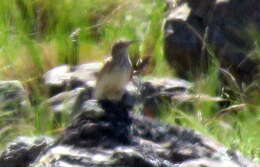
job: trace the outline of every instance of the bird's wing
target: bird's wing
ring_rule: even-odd
[[[151,56],[146,56],[142,59],[140,58],[136,64],[135,63],[133,75],[138,75],[143,73],[141,72],[144,72],[146,68],[149,64],[151,60]]]
[[[97,78],[97,79],[101,77],[104,73],[105,71],[108,72],[110,67],[111,67],[112,61],[112,57],[111,56],[107,58],[106,59],[103,65],[103,66],[100,71],[95,74]]]

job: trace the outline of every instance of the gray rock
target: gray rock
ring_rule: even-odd
[[[16,113],[19,112],[29,109],[30,105],[28,95],[21,82],[19,81],[14,80],[12,81],[0,81],[0,111],[7,111]]]
[[[163,78],[149,78],[141,84],[141,91],[140,89],[141,100],[140,100],[143,105],[143,109],[142,110],[145,116],[153,117],[154,118],[158,113],[163,112],[161,109],[162,105],[167,104],[172,104],[172,102],[177,103],[183,103],[185,100],[181,97],[186,96],[184,97],[190,96],[189,90],[193,88],[191,83],[184,80],[179,79]]]
[[[17,139],[10,144],[9,145],[1,154],[0,159],[0,166],[3,167],[28,167],[30,163],[31,163],[37,158],[41,151],[42,151],[54,142],[53,141],[52,139],[48,137],[18,137]]]
[[[51,96],[56,95],[61,92],[65,90],[71,90],[78,87],[91,86],[92,88],[95,84],[95,73],[99,71],[102,65],[102,63],[94,62],[93,63],[89,63],[80,65],[79,66],[71,67],[68,65],[64,65],[56,67],[46,72],[43,77],[44,83],[48,88]]]
[[[99,105],[96,100],[88,100],[84,102],[80,105],[79,106],[80,108],[74,110],[73,117],[78,117],[82,116],[83,113],[84,115],[84,116],[89,118],[96,119],[100,118],[100,117],[104,116],[105,112]]]
[[[49,106],[52,112],[57,113],[71,113],[73,110],[80,94],[85,91],[85,89],[81,87],[74,89],[70,91],[66,91],[58,94],[48,99],[44,104],[45,105]]]
[[[71,76],[69,74],[70,70],[71,72],[71,67],[68,65],[63,65],[55,67],[54,68],[45,73],[43,77],[44,81],[44,83],[48,86],[53,86],[57,87],[62,86],[66,83],[66,80],[69,80]]]
[[[111,149],[88,150],[80,149],[76,149],[72,147],[64,146],[57,146],[48,151],[40,160],[31,165],[31,167],[41,167],[45,166],[60,167],[100,167],[116,167],[120,166],[129,167],[153,167],[158,166],[162,167],[175,166],[167,160],[159,159],[155,157],[143,154],[138,150],[134,147],[128,146],[119,146],[115,148]],[[54,158],[58,156],[60,158]]]
[[[206,167],[221,167],[219,166],[224,167],[238,167],[240,166],[230,161],[222,161],[222,162],[215,160],[205,159],[201,158],[203,159],[193,160],[189,161],[182,164],[182,167],[203,167],[201,166]]]

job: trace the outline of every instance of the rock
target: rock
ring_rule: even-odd
[[[57,146],[48,151],[41,159],[30,166],[31,167],[40,167],[44,166],[59,167],[102,167],[104,166],[109,167],[116,167],[120,166],[129,167],[165,167],[169,166],[173,167],[175,166],[166,160],[153,159],[156,157],[154,157],[142,154],[133,148],[127,147],[122,146],[117,148],[112,149],[86,150],[80,149],[76,149],[72,147],[64,146]]]
[[[243,83],[248,84],[257,79],[256,77],[259,72],[259,59],[253,58],[254,57],[253,53],[255,49],[254,42],[256,40],[254,37],[254,32],[259,33],[258,31],[260,27],[260,13],[260,2],[256,0],[241,1],[231,0],[197,0],[193,1],[187,0],[182,1],[172,0],[170,4],[173,6],[169,8],[169,13],[164,26],[164,49],[166,58],[171,66],[175,69],[178,75],[185,78],[190,78],[207,71],[208,67],[213,60],[214,55],[219,62],[221,67],[231,72],[235,77],[240,85]],[[209,48],[210,53],[207,52]]]
[[[42,153],[30,167],[50,166],[55,167],[67,166],[70,167],[90,167],[95,166],[118,167],[116,166],[133,167],[139,166],[146,167],[161,167],[218,166],[239,167],[250,166],[259,167],[259,165],[252,163],[237,152],[229,150],[222,145],[209,138],[205,137],[200,134],[189,129],[174,125],[166,125],[154,120],[149,119],[138,115],[128,114],[131,109],[127,106],[125,106],[123,101],[116,103],[105,101],[98,102],[91,99],[86,107],[84,112],[78,114],[71,124],[64,132],[55,143]],[[90,111],[99,113],[89,115]]]
[[[173,104],[171,103],[178,104],[188,102],[192,103],[192,100],[207,101],[216,101],[218,102],[226,100],[219,97],[211,97],[207,95],[199,94],[191,94],[189,90],[194,86],[189,82],[181,79],[163,78],[149,77],[141,79],[134,76],[133,81],[132,81],[127,84],[124,98],[125,105],[132,106],[139,105],[144,114],[145,115],[153,118],[156,117],[156,114],[161,112],[160,107],[164,104]],[[79,113],[85,110],[85,107],[89,105],[87,101],[94,98],[93,96],[94,86],[86,84],[84,87],[78,87],[74,89],[60,93],[54,96],[47,100],[44,104],[47,104],[52,112],[57,113],[64,113],[72,114],[71,117],[73,117]],[[85,80],[85,83],[91,82],[95,83],[95,78],[89,78]],[[67,82],[72,82],[68,78]],[[89,67],[86,64],[85,67]]]
[[[96,80],[95,75],[99,68],[101,63],[88,63],[77,66],[71,71],[68,66],[62,66],[56,67],[45,74],[45,83],[49,88],[50,91],[53,96],[47,100],[44,104],[47,104],[52,112],[58,113],[65,112],[73,115],[72,117],[83,110],[85,110],[85,102],[90,99],[93,99],[93,92],[95,88],[95,84]],[[192,84],[184,80],[167,78],[160,78],[148,77],[148,79],[141,79],[134,76],[132,81],[127,84],[124,98],[128,98],[124,100],[128,106],[132,106],[136,104],[144,104],[145,111],[144,113],[153,117],[152,115],[157,112],[157,108],[159,107],[159,103],[163,103],[163,99],[167,98],[170,102],[173,96],[178,96],[189,93],[187,92],[192,86]],[[73,84],[76,80],[82,83],[75,86],[68,86]],[[55,74],[58,72],[59,73],[55,78]]]
[[[227,69],[235,76],[239,83],[250,83],[257,78],[254,76],[259,72],[257,66],[260,62],[254,61],[252,58],[251,52],[255,49],[254,42],[256,39],[252,36],[254,31],[258,31],[260,27],[260,13],[259,15],[260,7],[260,2],[256,0],[242,1],[230,0],[226,1],[222,1],[218,0],[215,5],[214,9],[212,11],[212,18],[209,22],[208,27],[208,38],[207,42],[211,45],[216,56],[219,60],[222,68]]]
[[[70,77],[68,73],[72,70],[71,69],[69,65],[63,65],[55,67],[54,68],[45,73],[43,77],[44,79],[44,84],[48,85],[46,86],[51,86],[60,87],[64,85],[66,81],[66,80],[70,79]]]
[[[207,167],[221,167],[219,166],[224,167],[238,167],[240,166],[235,163],[228,161],[223,160],[223,162],[215,161],[217,160],[203,159],[204,158],[197,160],[193,160],[186,162],[182,164],[182,167],[202,167],[200,166]]]
[[[139,100],[136,100],[140,103],[143,104],[143,109],[142,109],[145,116],[148,116],[152,118],[155,118],[157,114],[164,111],[161,111],[161,109],[162,105],[167,104],[172,104],[172,102],[178,103],[187,102],[182,97],[192,96],[192,94],[190,94],[190,90],[191,90],[193,86],[190,82],[183,80],[179,79],[163,78],[157,78],[153,77],[143,81],[140,86],[140,95]],[[188,98],[187,101],[189,100]]]
[[[73,68],[71,72],[72,72],[72,78],[78,80],[85,82],[85,84],[92,86],[94,86],[93,81],[97,80],[96,79],[96,76],[95,76],[98,71],[100,71],[101,67],[102,67],[103,63],[97,62],[91,62],[93,63],[88,63],[79,65]]]
[[[43,104],[49,106],[52,112],[57,113],[71,113],[73,110],[76,104],[76,102],[80,100],[81,99],[77,99],[81,97],[80,95],[84,93],[84,95],[87,95],[88,91],[87,93],[84,88],[80,87],[69,91],[65,91],[54,96],[48,99],[48,100]],[[89,95],[90,97],[92,96],[90,95]],[[88,100],[87,98],[86,100]]]
[[[96,100],[88,100],[84,102],[83,103],[80,107],[82,108],[75,109],[73,114],[75,117],[79,117],[83,115],[82,114],[86,117],[92,119],[97,119],[102,117],[103,115],[104,117],[105,112],[99,105]]]
[[[144,84],[149,83],[154,86],[159,88],[160,89],[164,91],[168,91],[181,90],[187,90],[191,89],[193,85],[189,82],[185,80],[176,78],[168,78],[152,77],[147,77],[149,78],[144,80]]]
[[[189,78],[200,73],[201,71],[205,71],[207,68],[207,55],[202,53],[203,41],[203,35],[206,29],[209,10],[214,3],[214,0],[201,0],[191,1],[185,0],[187,1],[182,1],[173,8],[171,8],[166,22],[164,26],[164,50],[166,58],[170,65],[175,69],[178,76],[185,78]]]
[[[52,139],[47,137],[18,137],[17,139],[10,144],[9,145],[2,153],[0,157],[0,166],[3,167],[28,167],[30,163],[31,163],[39,156],[40,152],[44,150],[48,146],[52,144]]]
[[[78,87],[83,87],[87,86],[93,87],[95,84],[95,73],[99,71],[102,65],[102,63],[94,62],[93,63],[89,63],[80,65],[73,67],[68,66],[70,65],[64,65],[56,67],[52,69],[45,73],[43,77],[44,83],[48,88],[49,90],[50,96],[53,96],[58,94],[65,90],[71,90]]]
[[[192,84],[184,80],[179,79],[161,78],[149,78],[141,84],[140,94],[141,96],[141,101],[143,105],[143,112],[145,116],[148,116],[152,118],[155,118],[158,113],[162,112],[161,108],[163,104],[171,104],[173,101],[182,102],[184,101],[180,98],[189,95],[189,91],[192,87]]]
[[[15,112],[13,113],[15,113],[27,110],[30,106],[28,95],[21,82],[19,81],[14,80],[12,81],[0,81],[0,110],[3,111],[9,111],[9,113]]]
[[[103,100],[98,102],[95,100],[91,100],[85,102],[83,107],[79,113],[74,115],[76,116],[71,125],[67,129],[64,134],[59,140],[59,144],[76,144],[76,146],[85,147],[92,147],[96,145],[107,147],[111,147],[112,143],[111,140],[115,141],[119,141],[123,143],[129,143],[129,136],[130,132],[129,127],[131,123],[131,119],[128,112],[131,106],[125,105],[124,101],[116,103],[111,102],[107,100]]]

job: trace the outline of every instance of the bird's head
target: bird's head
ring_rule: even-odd
[[[120,41],[115,43],[112,48],[112,56],[116,56],[127,53],[127,50],[130,45],[139,41],[133,40],[130,41]]]

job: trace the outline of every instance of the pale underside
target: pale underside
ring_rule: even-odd
[[[129,59],[126,60],[128,61],[123,63],[125,64],[121,66],[119,62],[115,62],[111,60],[106,62],[105,66],[104,66],[100,72],[97,77],[97,81],[96,86],[94,97],[99,100],[105,99],[113,101],[119,101],[122,97],[124,93],[126,84],[127,84],[130,79],[132,74],[131,63]]]

